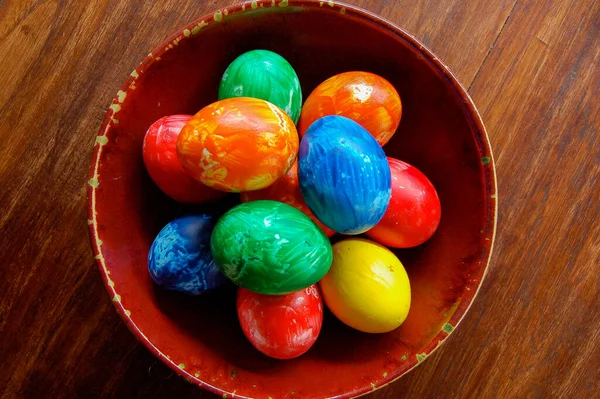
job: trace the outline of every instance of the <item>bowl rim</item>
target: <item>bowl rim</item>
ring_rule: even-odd
[[[425,352],[417,356],[417,362],[398,375],[388,374],[377,385],[373,383],[327,399],[342,399],[355,398],[385,387],[413,370],[440,347],[462,321],[478,295],[488,271],[496,236],[498,208],[497,183],[495,163],[489,137],[480,114],[466,90],[446,65],[428,48],[412,35],[399,26],[368,10],[336,0],[331,1],[309,0],[245,0],[240,3],[216,9],[214,13],[207,14],[186,25],[157,46],[154,51],[147,55],[125,81],[113,99],[106,113],[95,141],[86,187],[87,191],[88,225],[90,238],[96,264],[100,271],[106,288],[118,313],[136,338],[158,358],[175,372],[191,383],[218,395],[244,398],[248,397],[224,390],[196,377],[165,355],[145,336],[132,319],[130,311],[123,306],[120,295],[116,291],[102,252],[96,215],[96,190],[99,185],[99,167],[102,147],[108,143],[107,134],[117,122],[115,115],[119,112],[128,92],[135,89],[135,80],[152,65],[160,61],[163,54],[170,50],[182,40],[188,39],[199,34],[204,27],[216,23],[229,16],[261,8],[294,6],[304,8],[330,8],[344,14],[378,25],[399,38],[412,47],[446,80],[457,96],[470,124],[480,152],[484,177],[484,188],[487,195],[486,228],[486,240],[491,240],[489,249],[484,248],[481,258],[485,263],[483,273],[475,291],[465,305],[462,299],[445,326],[450,325],[448,329],[442,328],[432,340],[424,346]]]

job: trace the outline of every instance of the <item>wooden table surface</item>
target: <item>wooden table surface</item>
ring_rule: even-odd
[[[447,342],[417,369],[390,386],[372,394],[370,398],[594,398],[600,390],[600,0],[348,0],[398,23],[418,38],[447,63],[472,96],[486,124],[496,156],[500,202],[497,239],[490,268],[479,295],[464,321]],[[174,375],[137,342],[116,313],[103,286],[88,242],[85,186],[92,148],[103,114],[121,84],[147,52],[181,26],[210,11],[235,1],[0,0],[0,398],[44,398],[131,397],[160,398],[213,397]]]

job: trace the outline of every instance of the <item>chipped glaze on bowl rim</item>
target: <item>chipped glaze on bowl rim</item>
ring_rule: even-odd
[[[347,14],[378,25],[400,38],[419,52],[424,58],[450,85],[460,99],[472,129],[481,158],[485,176],[485,187],[488,203],[485,234],[487,240],[491,240],[489,249],[482,259],[485,263],[484,271],[476,289],[461,300],[449,320],[421,353],[416,355],[416,363],[403,372],[395,376],[393,372],[385,375],[379,385],[371,384],[339,395],[333,396],[327,399],[356,398],[389,385],[417,367],[439,347],[462,321],[476,297],[487,274],[496,236],[498,207],[497,182],[494,158],[489,138],[482,119],[469,94],[450,70],[434,53],[413,36],[395,24],[365,9],[337,1],[301,0],[248,0],[238,4],[224,7],[202,17],[184,27],[161,44],[143,60],[131,74],[114,97],[104,118],[96,138],[87,183],[88,223],[91,242],[97,265],[101,273],[107,290],[118,312],[132,333],[157,357],[189,382],[223,397],[245,397],[219,388],[201,380],[177,364],[155,347],[131,319],[131,312],[125,309],[110,277],[110,273],[102,252],[102,241],[99,236],[96,213],[96,190],[99,185],[99,165],[103,146],[108,143],[107,132],[119,121],[115,117],[119,112],[127,94],[134,89],[137,78],[155,63],[160,62],[161,56],[180,42],[200,33],[203,28],[214,23],[218,23],[230,15],[239,14],[259,8],[295,6],[305,8],[329,7],[343,14]]]

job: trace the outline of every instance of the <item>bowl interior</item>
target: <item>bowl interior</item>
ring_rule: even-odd
[[[130,328],[154,353],[191,380],[218,393],[252,397],[314,397],[357,396],[391,381],[421,362],[453,330],[470,305],[485,273],[494,233],[495,187],[491,154],[483,126],[468,97],[439,61],[409,36],[385,22],[352,7],[324,2],[280,2],[273,8],[270,1],[234,6],[195,22],[163,44],[134,71],[113,102],[99,136],[93,158],[89,193],[91,238],[109,292]],[[245,338],[237,322],[234,286],[200,297],[191,298],[155,288],[147,271],[147,252],[155,236],[166,223],[177,216],[196,211],[220,212],[239,201],[235,194],[215,206],[185,206],[173,202],[158,190],[147,175],[142,160],[142,139],[147,128],[158,118],[172,114],[193,114],[216,99],[219,80],[228,63],[246,50],[265,48],[283,55],[297,70],[305,98],[317,84],[336,73],[353,70],[371,71],[388,79],[401,95],[404,110],[399,130],[384,148],[387,154],[413,164],[428,176],[438,190],[443,210],[440,228],[431,240],[416,249],[395,251],[407,269],[412,284],[412,307],[405,323],[392,333],[371,336],[351,330],[327,313],[319,340],[309,352],[296,360],[278,361],[260,355]]]

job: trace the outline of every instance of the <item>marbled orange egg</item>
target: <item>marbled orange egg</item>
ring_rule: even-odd
[[[394,134],[399,125],[402,114],[402,106],[400,97],[393,85],[381,76],[367,72],[354,71],[338,74],[328,79],[315,88],[304,104],[298,126],[300,135],[303,136],[312,123],[323,116],[334,115],[344,116],[357,122],[365,128],[377,141],[381,145],[386,144]]]
[[[194,178],[206,185],[223,191],[234,192],[259,190],[270,185],[286,173],[296,160],[299,143],[298,135],[294,124],[288,115],[276,106],[264,100],[251,98],[231,98],[216,102],[200,110],[184,127],[178,139],[177,146],[178,157],[185,171]]]
[[[300,187],[298,177],[298,164],[296,161],[286,174],[270,186],[261,190],[246,192],[241,193],[241,201],[246,202],[260,200],[271,200],[285,203],[292,206],[301,211],[311,218],[325,233],[330,238],[336,233],[321,223],[311,211],[303,198]]]

